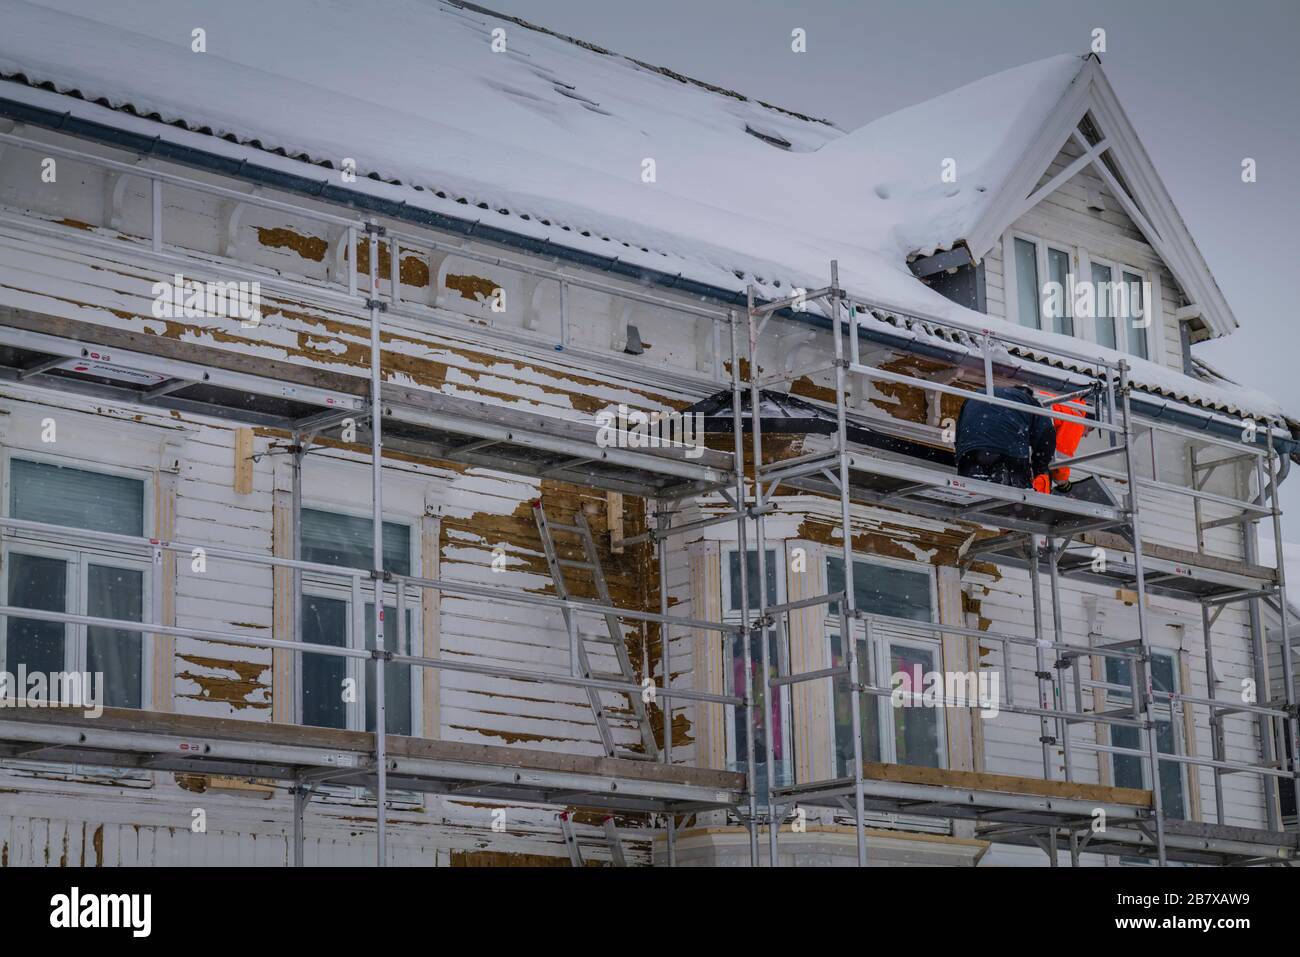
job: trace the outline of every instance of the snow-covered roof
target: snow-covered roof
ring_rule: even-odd
[[[215,151],[299,171],[306,162],[335,169],[352,157],[360,177],[351,187],[398,198],[409,204],[736,291],[751,283],[770,299],[827,284],[829,260],[838,259],[842,286],[899,312],[948,319],[978,330],[1001,321],[957,306],[911,276],[907,255],[951,244],[977,221],[1081,68],[1079,56],[1057,56],[1006,71],[846,133],[827,121],[787,111],[473,6],[426,0],[393,0],[362,7],[339,0],[167,0],[39,0],[0,0],[0,75],[25,82],[0,85],[0,95]],[[1131,357],[1134,382],[1175,398],[1262,417],[1281,413],[1275,402],[1254,391],[1203,382]],[[942,182],[939,169],[947,158],[956,162],[957,182]],[[1060,345],[1119,356],[1075,339],[1061,339]],[[205,30],[206,53],[191,50],[194,29]],[[1055,334],[1041,333],[1046,353]]]

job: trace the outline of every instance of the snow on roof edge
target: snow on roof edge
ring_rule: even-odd
[[[116,106],[90,100],[79,90],[46,80],[5,76],[13,85],[0,88],[24,91],[29,105],[48,108],[58,105],[63,113],[102,123],[111,114],[114,126],[232,158],[258,157],[259,163],[301,174],[304,164],[327,169],[332,165],[304,154],[297,156],[251,143],[241,143],[174,121],[140,115],[125,105]],[[729,268],[650,250],[606,237],[573,234],[569,227],[559,227],[569,235],[556,236],[556,229],[534,218],[506,215],[509,225],[490,224],[520,237],[553,243],[558,252],[566,247],[580,254],[633,264],[672,278],[672,266],[680,267],[675,275],[734,293],[743,292],[746,283],[753,282],[766,297],[774,299],[788,295],[791,287],[803,282],[808,288],[825,283],[815,277],[785,276],[771,282],[741,268]],[[1223,388],[1130,356],[1124,356],[1133,364],[1133,383],[1158,395],[1211,410],[1267,418],[1285,418],[1300,430],[1300,417],[1288,416],[1278,403],[1261,393],[1245,387]],[[452,200],[441,201],[430,190],[359,176],[354,189],[471,223],[485,220],[466,217],[468,209]],[[1037,361],[1066,370],[1072,365],[1061,362],[1050,340],[1058,338],[1076,352],[1082,344],[1106,353],[1110,351],[1048,332],[1036,332],[1044,340],[1042,350],[1023,350]],[[942,298],[943,320],[950,322],[955,318],[972,330],[1006,321],[968,310]],[[925,322],[926,309],[910,304],[889,310]],[[742,265],[771,274],[783,270],[779,264],[750,261]],[[611,256],[607,242],[618,242],[632,252]],[[918,299],[926,293],[941,300],[917,279]],[[1035,332],[1016,326],[1017,335]]]

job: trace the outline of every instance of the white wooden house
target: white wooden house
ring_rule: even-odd
[[[324,14],[303,0],[264,4],[0,3],[0,518],[1,672],[22,662],[106,674],[110,708],[139,711],[133,730],[207,742],[219,719],[265,728],[266,743],[329,749],[315,730],[374,731],[374,671],[354,660],[221,639],[373,646],[373,584],[291,570],[224,558],[229,550],[321,564],[370,569],[373,525],[368,393],[373,299],[380,302],[380,377],[425,416],[383,427],[384,569],[397,575],[531,595],[556,594],[532,506],[590,521],[615,604],[692,619],[740,622],[738,526],[717,522],[671,540],[662,580],[651,545],[629,543],[657,521],[654,497],[612,472],[589,487],[592,454],[531,460],[485,427],[562,437],[610,410],[681,411],[759,373],[796,372],[833,354],[832,336],[816,311],[783,311],[763,323],[754,357],[733,363],[727,318],[745,314],[748,287],[764,302],[827,286],[835,259],[841,287],[871,307],[862,349],[876,367],[967,387],[971,381],[926,350],[927,343],[976,344],[986,329],[1022,338],[999,367],[1066,381],[1090,365],[1069,353],[1128,363],[1140,443],[1142,535],[1173,577],[1215,573],[1273,585],[1257,559],[1254,521],[1268,516],[1258,473],[1234,449],[1274,447],[1281,476],[1296,445],[1293,420],[1269,397],[1211,374],[1193,355],[1194,343],[1241,331],[1095,58],[1058,55],[987,78],[850,132],[461,2]],[[79,742],[15,737],[20,708],[0,717],[0,859],[6,864],[289,864],[294,798],[283,782],[222,765],[68,760]],[[389,733],[490,764],[494,748],[591,759],[606,753],[585,691],[521,678],[520,668],[568,674],[570,635],[559,608],[503,603],[484,591],[417,588],[384,629],[399,651],[470,668],[385,665]],[[857,503],[850,517],[857,584],[881,614],[1033,639],[1031,581],[1024,569],[965,558],[980,526]],[[1077,725],[1068,782],[1060,739],[1043,748],[1038,717],[950,707],[915,722],[864,713],[867,761],[933,770],[932,782],[1044,778],[1068,798],[1151,790],[1150,771],[1093,723]],[[580,800],[509,801],[485,788],[405,789],[389,790],[387,860],[422,865],[570,863],[557,813],[573,807],[584,858],[611,860],[602,814]],[[1201,603],[1154,588],[1144,598],[1157,689],[1194,699],[1227,699],[1247,678],[1280,687],[1263,663],[1261,620],[1243,603],[1222,606],[1206,642]],[[1277,837],[1279,792],[1291,779],[1166,760],[1165,815],[1219,828],[1261,858],[1295,854],[1294,835]],[[839,498],[783,487],[763,519],[773,605],[844,587]],[[997,840],[960,817],[875,808],[866,817],[873,863],[1042,863],[1042,851]],[[797,785],[843,774],[845,702],[828,679],[772,695],[773,779]],[[1155,720],[1174,753],[1239,765],[1266,762],[1282,721],[1244,709],[1212,723],[1205,703],[1166,700]],[[976,636],[899,630],[875,646],[886,672],[902,661],[941,671],[996,669],[1024,703],[1041,687],[1032,645],[1002,657]],[[365,863],[375,858],[375,795],[338,777],[315,792],[304,823],[306,863]],[[853,420],[937,449],[960,401],[901,383],[856,377],[846,399]],[[677,699],[670,714],[672,770],[735,772],[744,762],[743,710],[714,701]],[[722,797],[675,820],[676,863],[747,863],[749,846],[734,773],[688,779]],[[1130,588],[1063,578],[1059,634],[1073,647],[1136,638],[1138,597]],[[671,686],[725,696],[742,692],[738,649],[707,628],[669,629]],[[674,480],[707,489],[672,506],[675,525],[723,514],[731,436],[711,435],[700,460],[685,459]],[[839,666],[837,619],[820,603],[790,613],[778,657],[802,672]],[[855,837],[844,810],[809,806],[807,828],[780,837],[790,863],[851,863]],[[1048,314],[1041,293],[1049,283],[1136,282],[1146,298],[1096,316]],[[186,282],[259,282],[259,316],[159,306]],[[630,861],[668,860],[663,819],[621,808],[614,820]],[[622,620],[635,681],[666,679],[659,625]],[[606,698],[621,749],[642,748],[631,698]],[[791,393],[834,413],[834,377],[792,375]],[[206,563],[186,551],[155,555],[126,538],[206,545]],[[421,433],[460,417],[462,440],[439,445]],[[1089,688],[1090,711],[1124,707],[1116,689]],[[114,631],[85,618],[160,624],[166,631]],[[771,437],[771,454],[802,454],[800,440]],[[1074,666],[1113,684],[1097,656]],[[1112,848],[1079,859],[1101,865],[1128,856]],[[654,702],[649,721],[664,747],[664,712]],[[26,620],[15,607],[71,616]]]

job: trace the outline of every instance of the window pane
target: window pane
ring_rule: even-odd
[[[143,637],[141,633],[108,628],[88,627],[87,632],[87,669],[92,675],[103,674],[104,705],[109,707],[142,708]],[[138,622],[143,620],[143,573],[139,570],[93,565],[88,568],[87,615]]]
[[[412,732],[412,686],[410,665],[389,662],[385,664],[386,733],[409,736]],[[384,634],[386,650],[409,655],[409,648],[398,648],[397,619],[395,606],[384,605]],[[367,664],[365,668],[366,698],[366,730],[372,732],[376,729],[375,708],[376,697],[374,664]],[[366,648],[375,648],[374,603],[367,603],[365,610]],[[406,634],[409,642],[411,619],[410,609],[406,609]]]
[[[772,723],[773,745],[776,769],[773,779],[774,785],[789,783],[791,779],[785,745],[780,692],[774,690],[768,698]],[[765,787],[768,764],[766,748],[764,715],[757,710],[754,715],[755,762],[760,791]],[[750,636],[751,669],[751,694],[755,700],[761,700],[764,690],[762,648],[756,636]],[[736,741],[737,769],[743,770],[746,766],[748,751],[743,720],[744,708],[734,708],[734,732]],[[730,642],[733,649],[732,675],[733,693],[742,697],[745,686],[743,648],[738,640]],[[769,679],[776,676],[777,664],[776,630],[768,629],[767,636],[770,665],[767,675]]]
[[[1131,688],[1134,681],[1130,660],[1108,657],[1104,661],[1106,680],[1108,684],[1122,685],[1126,688]],[[1108,688],[1107,693],[1111,698],[1118,698],[1126,701],[1131,698],[1131,691],[1118,691]]]
[[[347,711],[343,696],[347,658],[306,652],[301,654],[302,718],[304,725],[345,729],[347,725]],[[304,642],[346,647],[348,606],[346,601],[305,594],[302,599],[302,634]]]
[[[1184,815],[1181,765],[1176,762],[1162,761],[1159,766],[1161,794],[1164,812],[1167,817],[1182,819]],[[1156,719],[1157,749],[1159,753],[1172,754],[1176,752],[1172,722]]]
[[[1022,325],[1034,328],[1040,328],[1040,294],[1037,261],[1037,248],[1035,243],[1017,238],[1014,243],[1015,264],[1018,290],[1019,320]]]
[[[1174,675],[1174,660],[1172,656],[1164,655],[1154,655],[1151,664],[1152,682],[1155,690],[1162,692],[1175,692],[1177,687]]]
[[[66,612],[67,566],[63,560],[10,552],[8,556],[8,605],[48,611]],[[20,665],[25,665],[28,672],[52,673],[65,671],[65,625],[57,622],[27,620],[9,617],[7,621],[6,671],[16,675]],[[17,687],[17,695],[25,697],[26,687]]]
[[[862,560],[854,560],[854,591],[856,608],[867,613],[929,622],[932,618],[930,577],[928,573]],[[829,593],[839,592],[845,589],[843,558],[829,557],[827,561],[827,580]],[[829,605],[831,615],[839,615],[838,601]]]
[[[1161,761],[1160,766],[1160,780],[1161,794],[1165,815],[1180,820],[1185,816],[1181,768],[1177,762]],[[1140,789],[1146,788],[1143,770],[1146,760],[1143,756],[1112,754],[1115,786]],[[1138,749],[1146,747],[1139,729],[1127,727],[1112,727],[1110,733],[1112,746]],[[1173,730],[1171,721],[1156,719],[1157,752],[1170,754],[1175,753]]]
[[[853,754],[851,697],[847,676],[841,676],[834,679],[835,741],[836,770],[837,776],[849,776]],[[879,722],[879,699],[876,695],[864,694],[860,697],[863,760],[868,763],[881,761]],[[839,633],[830,637],[832,667],[841,667],[846,661]],[[867,683],[868,670],[866,664],[864,642],[859,642],[859,667],[862,683]]]
[[[1125,271],[1122,278],[1127,288],[1127,310],[1128,348],[1129,352],[1143,358],[1148,358],[1147,343],[1148,329],[1136,325],[1145,318],[1145,305],[1143,298],[1142,277]]]
[[[903,707],[891,707],[898,763],[931,767],[941,767],[940,752],[939,721],[944,709],[924,706],[918,701],[909,704],[905,701]],[[904,674],[903,689],[913,694],[922,694],[926,673],[937,671],[934,651],[904,645],[890,644],[891,687],[894,674]]]
[[[304,508],[301,512],[302,534],[302,556],[304,561],[370,570],[372,566],[372,547],[373,523],[370,518],[338,514],[321,510]],[[383,528],[384,569],[400,575],[410,575],[410,527],[386,521]]]
[[[1132,755],[1112,754],[1115,787],[1144,789],[1145,785],[1142,770],[1143,758]],[[1140,748],[1139,728],[1111,726],[1111,746],[1136,749]]]
[[[1091,276],[1094,289],[1094,312],[1098,343],[1109,348],[1116,348],[1115,321],[1111,311],[1111,268],[1094,262],[1091,266]]]
[[[20,519],[141,537],[144,533],[144,484],[141,480],[86,471],[70,467],[13,459],[11,465],[10,515]]]
[[[1047,257],[1050,282],[1058,284],[1061,290],[1062,306],[1052,318],[1053,331],[1067,335],[1074,335],[1073,320],[1066,305],[1071,301],[1071,291],[1069,282],[1070,256],[1068,252],[1050,247],[1047,250]]]
[[[748,603],[750,611],[760,609],[760,599],[758,583],[758,556],[757,549],[747,551],[746,571],[748,588]],[[733,551],[728,554],[728,560],[730,587],[728,611],[738,611],[741,606],[741,593],[739,552]],[[775,551],[765,550],[768,605],[778,604],[776,585],[777,581]]]
[[[1178,691],[1174,667],[1174,656],[1165,654],[1153,654],[1150,668],[1153,689],[1158,692],[1174,692]],[[1131,686],[1130,660],[1107,657],[1105,661],[1106,679],[1107,683]],[[1111,690],[1107,693],[1112,697],[1126,699],[1130,697],[1129,691],[1120,692]]]

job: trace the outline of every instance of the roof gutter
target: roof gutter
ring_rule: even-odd
[[[523,235],[476,221],[455,217],[341,187],[329,181],[286,172],[137,133],[72,115],[0,97],[0,116],[36,126],[167,161],[476,240],[497,244],[534,255],[545,256],[730,306],[744,305],[746,294],[660,271]],[[1171,408],[1166,402],[1152,403],[1135,396],[1131,400],[1133,411],[1142,416],[1222,436],[1237,436],[1239,430],[1207,413]],[[952,356],[944,349],[889,332],[887,328],[859,330],[864,339],[951,362]],[[1046,367],[1041,371],[1013,370],[1012,377],[1048,388],[1064,388],[1069,381],[1053,376]],[[776,313],[787,319],[824,328],[832,326],[828,317],[785,309]],[[1300,455],[1300,442],[1295,435],[1285,439],[1274,438],[1275,445],[1286,455]]]

